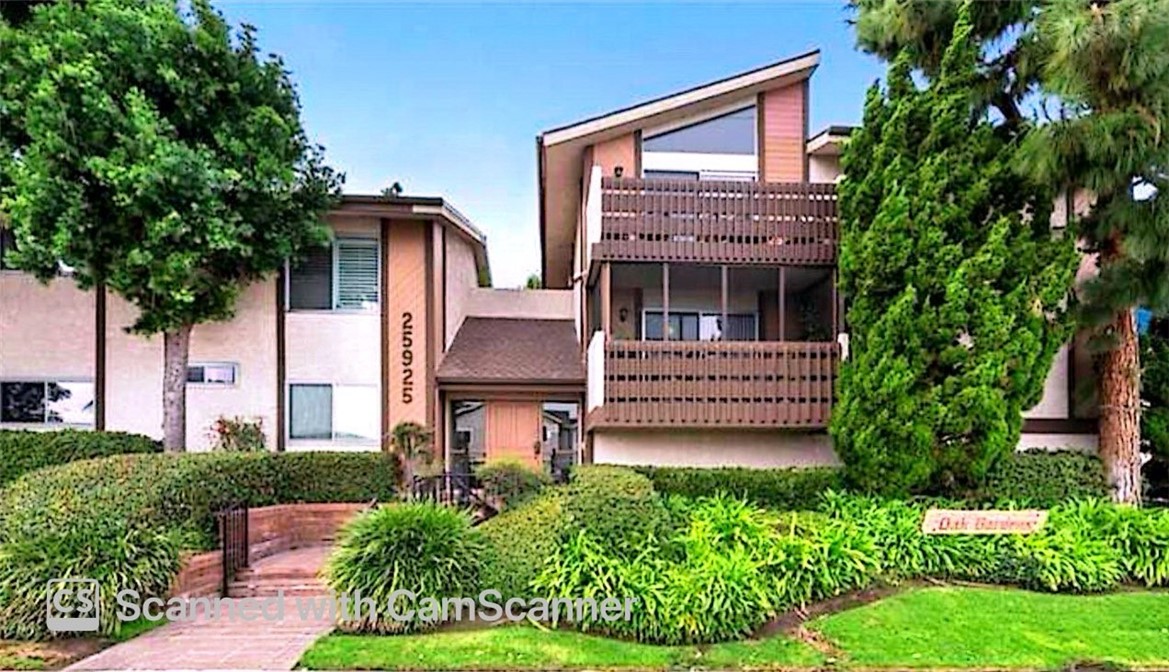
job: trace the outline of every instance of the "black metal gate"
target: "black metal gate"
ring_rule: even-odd
[[[219,526],[219,536],[222,548],[222,575],[221,592],[223,596],[227,596],[230,584],[238,569],[249,566],[249,555],[250,547],[248,539],[248,508],[243,505],[236,505],[220,511],[217,515]]]

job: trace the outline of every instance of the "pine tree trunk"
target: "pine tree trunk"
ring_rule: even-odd
[[[1133,312],[1123,310],[1114,317],[1111,327],[1116,342],[1114,347],[1101,355],[1098,386],[1100,399],[1099,453],[1104,463],[1115,501],[1139,505],[1141,496],[1141,481],[1139,371],[1139,347]]]
[[[184,325],[173,331],[169,331],[164,334],[163,408],[163,444],[165,452],[181,452],[185,451],[186,429],[186,389],[191,325]]]

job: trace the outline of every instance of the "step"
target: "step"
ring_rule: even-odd
[[[318,583],[293,583],[274,585],[266,583],[256,584],[238,584],[234,583],[229,586],[228,596],[237,598],[250,597],[271,597],[283,594],[286,597],[317,596],[326,596],[331,593],[325,586]]]
[[[235,580],[240,581],[293,580],[313,581],[317,579],[318,574],[315,569],[293,567],[267,568],[249,568],[238,569],[235,574]]]

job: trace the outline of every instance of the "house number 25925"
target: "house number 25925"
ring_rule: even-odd
[[[403,312],[402,317],[402,337],[401,346],[402,376],[402,403],[411,404],[413,400],[413,317],[411,312]]]

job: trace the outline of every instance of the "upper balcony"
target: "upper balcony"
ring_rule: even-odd
[[[589,222],[592,259],[609,261],[831,266],[837,261],[838,233],[835,184],[825,183],[779,183],[736,181],[685,180],[600,177],[595,173],[588,198],[592,201],[598,191],[601,199],[585,212]]]

